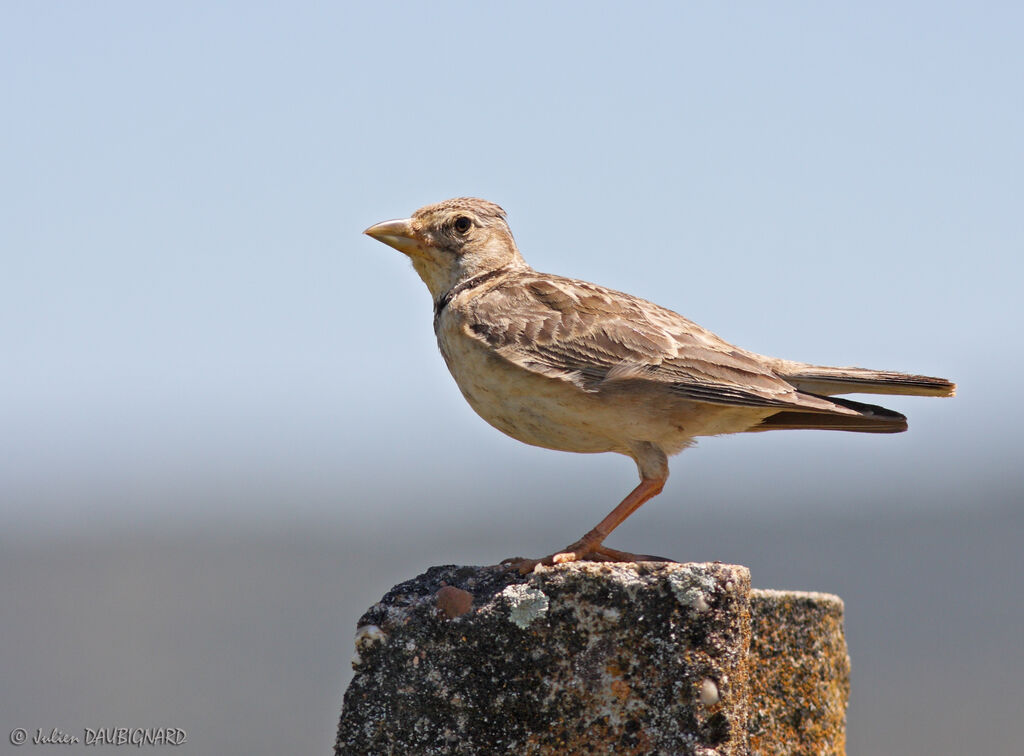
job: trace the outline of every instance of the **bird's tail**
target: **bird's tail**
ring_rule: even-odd
[[[907,420],[904,415],[880,406],[831,397],[829,401],[855,413],[834,414],[817,411],[784,410],[766,418],[748,430],[753,431],[762,431],[782,429],[802,429],[835,430],[872,433],[898,433],[907,430]]]
[[[835,367],[819,366],[796,363],[787,363],[775,372],[799,390],[810,393],[829,396],[837,394],[857,393],[950,397],[955,394],[957,384],[942,378],[850,367]]]

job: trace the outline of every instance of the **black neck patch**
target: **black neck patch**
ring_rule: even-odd
[[[477,287],[496,277],[510,271],[510,266],[504,266],[499,268],[480,274],[464,281],[456,285],[440,296],[434,303],[434,320],[436,325],[438,319],[444,310],[454,297],[463,292]]]

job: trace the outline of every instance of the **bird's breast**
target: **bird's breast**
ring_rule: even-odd
[[[532,445],[568,451],[585,452],[622,451],[625,447],[621,423],[612,422],[594,398],[569,381],[540,375],[514,364],[485,342],[472,335],[464,318],[457,313],[444,312],[438,320],[436,330],[439,347],[447,365],[461,392],[474,411],[490,424],[513,438]]]

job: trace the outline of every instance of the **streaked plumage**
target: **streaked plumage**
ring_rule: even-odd
[[[539,560],[519,560],[519,567],[584,558],[615,559],[634,557],[601,546],[604,537],[642,503],[660,491],[668,474],[667,456],[679,452],[699,436],[779,429],[810,428],[889,433],[907,429],[905,416],[881,407],[832,397],[843,392],[951,396],[956,386],[944,379],[854,368],[824,367],[768,357],[740,349],[675,312],[630,295],[590,283],[533,271],[519,254],[501,208],[482,199],[460,198],[421,208],[409,219],[378,224],[365,232],[407,254],[435,300],[434,326],[441,353],[467,401],[485,420],[512,437],[537,446],[576,452],[615,451],[632,457],[638,465],[642,482],[599,526],[561,553]]]

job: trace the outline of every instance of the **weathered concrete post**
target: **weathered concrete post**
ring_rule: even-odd
[[[842,633],[842,603],[828,595],[751,591],[748,569],[728,564],[637,563],[633,564],[582,563],[539,569],[527,578],[495,568],[439,567],[394,588],[361,618],[356,635],[355,676],[346,693],[336,743],[336,756],[386,754],[690,754],[730,756],[744,754],[843,754],[848,664]]]
[[[837,596],[821,593],[766,590],[753,590],[751,594],[752,642],[749,657],[751,692],[749,712],[750,753],[759,756],[789,756],[793,754],[845,754],[845,716],[849,693],[850,664],[843,632],[843,603]]]

